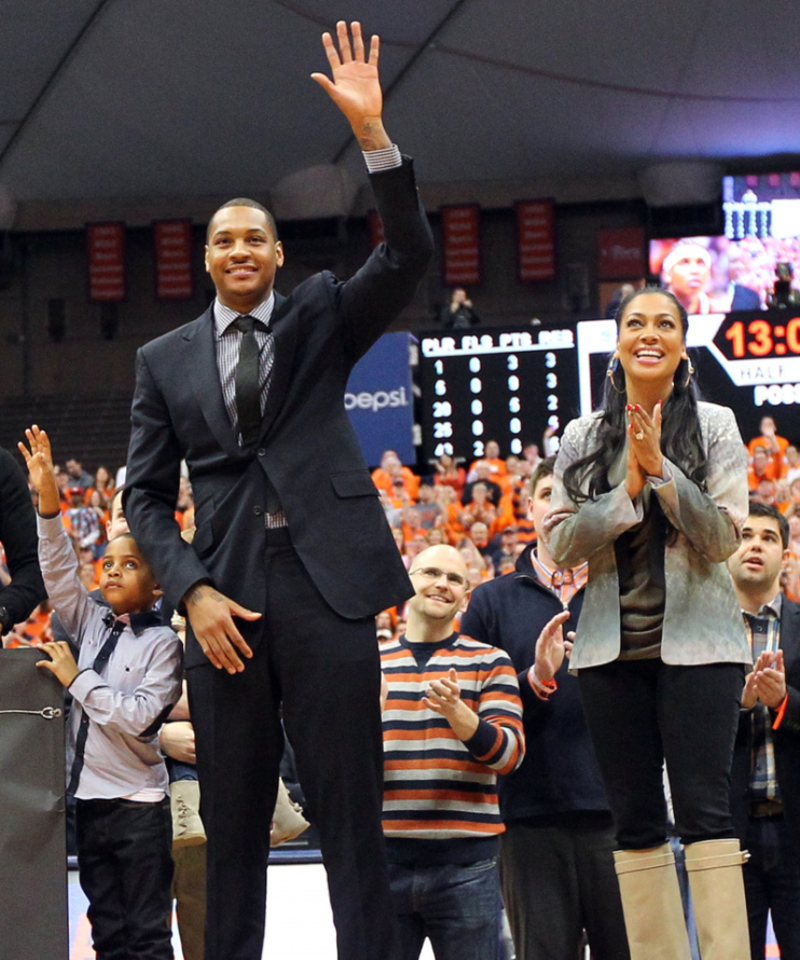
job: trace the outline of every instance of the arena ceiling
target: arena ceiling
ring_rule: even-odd
[[[359,160],[345,122],[308,74],[326,67],[318,35],[340,18],[363,20],[365,31],[381,34],[386,127],[397,143],[415,157],[422,184],[524,183],[557,196],[570,182],[589,181],[631,185],[644,169],[665,161],[746,159],[800,153],[800,64],[796,0],[450,0],[32,0],[4,0],[0,38],[0,191],[5,217],[21,203],[113,198],[180,197],[270,191],[283,179],[313,165],[330,165],[358,171]]]

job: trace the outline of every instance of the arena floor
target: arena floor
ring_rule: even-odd
[[[267,925],[264,954],[265,960],[290,956],[295,960],[336,960],[335,935],[330,911],[324,868],[318,863],[272,865],[269,871],[270,896],[268,900]],[[85,914],[86,900],[78,882],[77,871],[71,870],[69,874],[70,960],[95,960],[95,954],[91,947],[90,928]],[[780,957],[770,923],[768,931],[767,960]],[[184,960],[177,929],[175,927],[173,941],[176,960]],[[426,942],[419,960],[434,960],[430,944]]]
[[[336,960],[335,935],[331,917],[324,869],[321,864],[282,864],[269,867],[269,892],[264,958],[290,957],[294,960]],[[76,871],[69,871],[70,960],[94,960],[95,954],[91,947],[90,928],[85,915],[86,900],[79,885]],[[183,960],[179,937],[175,928],[174,938],[175,960]],[[433,960],[433,954],[427,942],[420,960]]]

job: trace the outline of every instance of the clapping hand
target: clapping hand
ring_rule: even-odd
[[[777,709],[781,704],[786,694],[786,685],[784,659],[782,649],[775,653],[765,652],[760,655],[754,669],[754,686],[759,700],[768,708]]]
[[[659,400],[655,406],[651,417],[640,405],[627,404],[628,421],[628,457],[626,487],[632,501],[644,487],[647,476],[660,477],[663,469],[663,456],[661,449],[662,404]]]
[[[454,668],[450,668],[448,675],[439,680],[430,680],[427,696],[423,698],[424,705],[445,718],[456,735],[463,741],[469,739],[475,732],[479,724],[479,719],[476,713],[463,702],[457,672]]]
[[[564,640],[563,626],[570,617],[570,611],[565,610],[553,617],[542,630],[536,642],[534,669],[534,677],[541,682],[548,682],[552,680],[560,668],[565,657],[571,652],[572,646],[571,639]],[[570,638],[574,636],[571,632]]]

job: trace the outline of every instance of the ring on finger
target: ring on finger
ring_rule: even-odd
[[[634,435],[636,440],[640,441],[644,439],[644,432],[642,431],[636,431]]]

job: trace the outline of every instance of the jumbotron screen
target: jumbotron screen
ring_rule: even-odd
[[[720,237],[694,237],[651,240],[649,248],[650,272],[659,276],[664,287],[674,293],[683,302],[690,314],[724,312],[767,308],[774,291],[778,263],[789,263],[794,274],[792,290],[800,292],[800,238],[752,237],[736,240]]]
[[[731,239],[741,239],[745,237],[770,237],[783,238],[800,236],[800,171],[757,175],[729,176],[723,178],[723,210],[725,222],[725,236]]]

